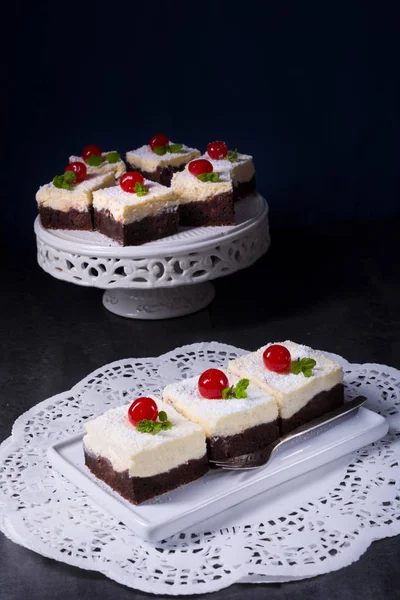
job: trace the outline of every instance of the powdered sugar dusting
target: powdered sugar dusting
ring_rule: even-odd
[[[282,393],[297,392],[303,388],[308,387],[314,380],[328,376],[338,371],[341,371],[341,367],[336,363],[319,352],[307,346],[295,343],[291,341],[277,342],[270,343],[262,347],[255,352],[243,356],[229,363],[229,370],[236,372],[247,373],[250,378],[254,377],[264,382],[274,390]],[[298,374],[288,373],[277,373],[269,370],[264,366],[263,356],[264,350],[273,344],[279,344],[287,348],[291,354],[292,361],[304,358],[313,358],[316,362],[316,366],[312,369],[312,373],[311,377],[306,378],[302,373]]]
[[[157,398],[153,397],[157,404],[159,411],[164,410],[172,424],[172,428],[168,430],[159,432],[155,435],[139,432],[128,419],[128,411],[129,405],[124,405],[110,410],[93,420],[86,422],[84,426],[87,432],[88,436],[94,435],[102,440],[103,447],[112,446],[127,451],[132,456],[143,451],[156,448],[168,441],[184,437],[197,431],[201,431],[198,425],[187,420],[170,406],[161,401]]]
[[[136,155],[146,160],[153,160],[158,158],[159,160],[164,162],[170,157],[184,156],[193,152],[198,152],[198,150],[194,148],[191,148],[183,144],[181,149],[177,152],[171,153],[167,153],[161,156],[158,155],[153,152],[148,144],[147,144],[135,149],[130,151],[126,154]],[[171,141],[168,144],[172,145],[176,143]]]
[[[256,386],[251,383],[246,391],[248,398],[238,399],[234,398],[226,399],[207,399],[201,396],[198,389],[198,376],[167,385],[163,393],[163,398],[169,402],[178,410],[187,417],[201,424],[205,430],[207,436],[216,435],[231,435],[237,433],[257,424],[273,421],[277,418],[277,406],[274,398]],[[230,385],[236,385],[240,378],[226,372]]]
[[[237,154],[237,158],[232,162],[227,159],[212,159],[209,155],[207,151],[201,158],[209,160],[213,164],[215,171],[218,164],[222,168],[220,169],[229,171],[233,168],[238,165],[249,161],[252,162],[254,158],[250,155],[239,153]]]

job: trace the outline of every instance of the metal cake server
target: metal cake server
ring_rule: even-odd
[[[275,452],[285,444],[295,439],[301,439],[308,433],[313,432],[334,421],[356,410],[366,402],[367,397],[359,396],[347,402],[342,406],[297,428],[259,451],[219,461],[209,460],[209,462],[216,466],[226,470],[248,470],[257,469],[268,464]]]

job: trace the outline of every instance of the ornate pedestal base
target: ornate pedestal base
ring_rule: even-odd
[[[164,288],[145,289],[141,290],[133,289],[123,289],[107,290],[103,295],[103,304],[108,311],[126,318],[151,320],[172,318],[194,313],[206,307],[213,299],[215,295],[214,286],[208,282],[199,284]]]

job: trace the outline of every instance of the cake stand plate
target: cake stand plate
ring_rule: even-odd
[[[204,308],[213,300],[215,292],[210,280],[227,275],[251,265],[268,250],[270,242],[267,201],[260,195],[256,194],[235,203],[235,224],[231,226],[181,228],[177,234],[138,246],[123,247],[98,232],[62,230],[47,230],[42,227],[39,216],[35,219],[34,230],[36,235],[38,263],[46,272],[59,279],[84,286],[92,286],[106,290],[103,296],[103,304],[107,310],[124,317],[143,319],[163,319],[186,315]]]

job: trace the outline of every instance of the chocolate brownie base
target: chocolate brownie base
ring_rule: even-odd
[[[42,226],[47,229],[59,229],[82,230],[93,230],[93,224],[92,207],[90,207],[88,211],[79,211],[75,209],[70,209],[67,211],[62,211],[46,207],[39,206],[39,213]]]
[[[178,230],[178,212],[176,209],[167,211],[155,216],[148,216],[138,221],[126,224],[114,219],[110,212],[105,210],[98,211],[94,210],[94,226],[96,230],[120,243],[124,246],[135,246],[171,235],[175,234]]]
[[[185,203],[179,205],[179,224],[183,226],[209,226],[230,225],[234,225],[234,216],[233,197],[232,192],[227,192],[218,194],[208,200]]]
[[[242,199],[249,195],[254,193],[256,190],[256,179],[254,175],[249,181],[241,182],[233,186],[233,197],[235,201]]]
[[[141,173],[144,178],[152,181],[157,182],[167,187],[170,187],[173,174],[180,171],[183,171],[187,163],[183,163],[182,165],[178,166],[168,166],[158,167],[154,172],[148,172],[139,168],[133,164],[129,163],[130,168]]]
[[[317,394],[302,408],[291,417],[287,419],[280,419],[280,425],[281,435],[284,435],[294,429],[339,407],[344,404],[344,384],[337,384],[334,387],[327,391],[323,391]]]
[[[99,479],[103,481],[127,500],[133,504],[138,504],[181,486],[199,478],[207,472],[209,467],[206,455],[199,459],[193,459],[167,472],[162,473],[149,477],[131,477],[128,471],[118,472],[114,470],[110,461],[103,457],[94,455],[84,451],[85,463],[91,472]]]
[[[268,423],[263,423],[247,429],[240,433],[234,435],[222,437],[212,437],[207,439],[207,448],[209,459],[214,460],[223,460],[244,454],[258,451],[276,440],[279,436],[279,432],[278,419]]]

